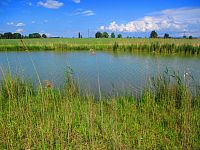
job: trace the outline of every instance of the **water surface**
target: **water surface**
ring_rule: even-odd
[[[66,77],[66,72],[69,67],[73,69],[75,79],[79,82],[80,88],[86,90],[86,89],[97,94],[99,91],[99,87],[102,94],[109,95],[120,93],[125,93],[140,94],[142,89],[148,84],[151,77],[161,74],[165,71],[167,66],[171,70],[177,71],[182,78],[184,78],[184,73],[189,72],[194,78],[196,83],[200,83],[200,58],[198,57],[172,56],[142,55],[126,53],[121,54],[117,53],[97,52],[95,56],[86,51],[76,52],[78,51],[68,52],[60,52],[47,51],[43,52],[0,52],[0,66],[5,69],[6,68],[11,70],[13,74],[19,74],[23,77],[32,79],[36,84],[38,81],[35,70],[33,65],[35,65],[41,81],[48,80],[53,83],[57,87],[63,86],[64,81]],[[2,79],[2,72],[0,72],[0,79]]]

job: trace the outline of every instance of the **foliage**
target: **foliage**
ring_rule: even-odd
[[[169,34],[165,33],[164,36],[164,38],[170,38]]]
[[[144,52],[156,54],[165,54],[172,55],[170,54],[185,55],[199,55],[200,53],[200,46],[199,39],[195,39],[191,40],[187,39],[162,39],[158,38],[154,39],[148,39],[136,38],[132,39],[120,38],[115,39],[111,38],[103,38],[99,39],[93,38],[85,38],[81,39],[75,38],[77,39],[69,38],[49,38],[45,39],[23,39],[23,41],[28,49],[31,51],[36,50],[51,50],[58,51],[63,50],[61,51],[74,50],[88,50],[92,49],[99,50],[113,50],[113,46],[116,42],[118,46],[117,49],[118,51],[139,52],[141,53]],[[23,51],[24,49],[21,41],[17,39],[0,39],[0,51]]]
[[[41,38],[41,35],[38,33],[31,33],[33,34],[29,34],[29,38]]]
[[[12,39],[13,37],[12,33],[11,32],[8,32],[4,33],[4,34],[3,38],[8,39]]]
[[[44,33],[42,36],[38,33],[33,33],[28,35],[30,36],[23,36],[23,35],[19,33],[15,33],[7,32],[3,34],[0,33],[0,39],[15,39],[30,38],[39,38],[44,37],[42,38],[47,38],[47,37]]]
[[[102,38],[102,33],[101,32],[97,32],[95,35],[96,38]]]
[[[19,33],[15,33],[11,36],[15,39],[21,39],[22,37],[23,36]]]
[[[78,38],[81,38],[81,33],[79,31],[78,35]]]
[[[20,39],[24,37],[19,33],[15,33],[7,32],[3,34],[0,34],[0,39]]]
[[[191,36],[189,36],[189,39],[193,39],[193,37]]]
[[[151,38],[157,38],[158,36],[157,32],[155,30],[151,32],[150,37]]]
[[[111,34],[111,38],[115,38],[115,33],[113,31]]]
[[[42,33],[42,38],[47,38],[47,35],[43,34]]]
[[[118,34],[117,38],[122,38],[122,34]]]
[[[0,149],[170,149],[198,149],[200,144],[199,135],[200,122],[199,117],[200,110],[198,97],[192,98],[190,91],[182,83],[172,85],[168,84],[161,75],[160,80],[156,80],[155,84],[156,89],[152,88],[146,90],[137,101],[135,97],[126,95],[119,97],[102,98],[101,102],[96,100],[92,95],[83,96],[74,88],[71,76],[67,77],[67,83],[71,85],[64,87],[68,89],[59,90],[52,87],[34,88],[27,86],[26,81],[21,84],[22,79],[8,78],[5,76],[4,81],[0,85],[0,115]],[[181,103],[180,107],[175,106],[177,97]],[[17,90],[19,94],[14,94]]]
[[[103,32],[102,37],[104,38],[108,38],[109,36],[110,35],[106,32]]]
[[[0,39],[3,39],[4,35],[0,33]]]
[[[117,42],[115,42],[113,46],[113,51],[116,51],[117,50],[119,46]]]

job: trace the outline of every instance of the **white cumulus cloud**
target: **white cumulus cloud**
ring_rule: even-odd
[[[14,26],[18,27],[22,27],[26,25],[25,24],[21,22],[19,23],[18,23]]]
[[[7,25],[19,27],[21,27],[25,26],[25,24],[21,22],[17,23],[11,22],[7,22]]]
[[[104,26],[99,26],[101,27],[98,29],[103,30],[106,28]]]
[[[80,0],[71,0],[75,3],[80,3]]]
[[[14,22],[7,22],[7,25],[14,25]]]
[[[63,2],[60,2],[56,0],[46,0],[45,2],[41,1],[40,0],[37,4],[40,6],[51,9],[57,9],[65,5],[64,4]]]
[[[21,29],[17,29],[16,31],[17,33],[21,33],[25,30]]]
[[[129,22],[124,24],[119,24],[115,21],[111,22],[108,26],[100,26],[99,29],[102,30],[106,30],[124,32],[146,32],[154,30],[165,31],[170,31],[197,30],[200,34],[200,8],[179,8],[177,9],[171,9],[163,10],[159,12],[153,13],[151,15],[135,20]]]

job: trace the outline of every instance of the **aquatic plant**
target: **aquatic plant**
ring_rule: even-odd
[[[132,52],[145,52],[163,54],[174,54],[195,55],[199,55],[200,49],[200,44],[199,39],[91,39],[67,39],[61,38],[59,39],[23,39],[23,42],[17,39],[0,39],[0,51],[24,51],[24,42],[27,50],[28,48],[30,51],[41,50],[52,50],[57,51],[78,50],[88,50],[92,49],[99,50],[127,51]]]
[[[177,75],[169,71],[154,79],[153,88],[147,88],[138,101],[134,96],[126,95],[119,97],[112,97],[108,98],[102,97],[98,102],[92,95],[82,96],[73,79],[73,71],[69,68],[66,77],[66,86],[59,90],[53,87],[49,88],[42,87],[43,91],[38,88],[32,88],[28,82],[17,77],[5,75],[3,80],[0,85],[0,149],[169,149],[198,149],[200,145],[199,134],[200,123],[199,116],[200,111],[199,107],[200,101],[199,94],[192,98],[190,91],[183,83]],[[172,85],[170,80],[175,78]]]

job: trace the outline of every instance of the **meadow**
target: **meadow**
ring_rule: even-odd
[[[34,88],[31,80],[25,80],[19,77],[14,77],[8,73],[3,72],[3,80],[0,85],[0,149],[92,149],[198,149],[200,145],[200,120],[199,116],[200,110],[200,91],[198,87],[195,96],[186,84],[182,82],[178,76],[172,76],[167,73],[164,75],[153,78],[151,86],[143,91],[140,98],[136,98],[130,95],[126,95],[118,97],[101,97],[97,100],[90,92],[84,96],[80,94],[78,86],[71,75],[66,75],[66,82],[65,87],[59,90],[55,88],[47,81]]]
[[[48,38],[46,39],[23,39],[23,43],[20,39],[0,39],[0,50],[3,51],[22,51],[27,49],[30,50],[64,50],[88,50],[92,49],[97,50],[120,51],[139,52],[159,53],[174,54],[183,54],[198,55],[200,51],[200,39],[148,39],[140,38],[142,39],[137,38],[131,39],[110,39],[112,38],[107,39],[101,38],[103,39],[87,38],[80,39],[74,38]],[[25,49],[24,44],[25,42],[26,47]]]

